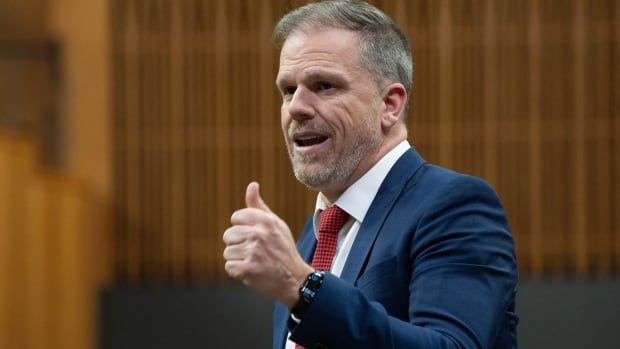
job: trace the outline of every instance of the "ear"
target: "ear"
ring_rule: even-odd
[[[393,83],[384,88],[382,96],[384,107],[381,120],[382,127],[385,129],[389,129],[398,122],[400,121],[406,108],[408,97],[405,87],[399,83]]]

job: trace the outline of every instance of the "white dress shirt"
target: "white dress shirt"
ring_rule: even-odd
[[[333,203],[349,214],[350,218],[344,225],[339,232],[337,246],[331,268],[330,273],[336,276],[340,276],[355,238],[369,208],[386,176],[398,159],[412,146],[405,140],[397,145],[381,159],[368,171],[360,178],[342,193],[343,194]],[[318,241],[319,219],[320,212],[328,207],[329,203],[322,193],[318,193],[313,219],[314,232]],[[288,338],[286,344],[286,349],[295,349],[295,343]]]

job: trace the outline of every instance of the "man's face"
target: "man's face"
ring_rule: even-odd
[[[308,33],[301,31],[294,32],[284,43],[281,51],[279,72],[276,83],[283,97],[281,112],[281,123],[293,169],[298,180],[313,189],[338,195],[368,170],[374,163],[374,157],[382,142],[380,108],[382,101],[371,74],[360,66],[358,56],[358,37],[354,32],[341,29],[328,29]]]

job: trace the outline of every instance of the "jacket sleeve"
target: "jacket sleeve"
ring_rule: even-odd
[[[513,242],[502,207],[494,191],[482,180],[467,176],[459,176],[427,197],[426,209],[416,222],[406,228],[409,242],[407,259],[409,267],[408,321],[404,321],[389,314],[381,303],[370,300],[363,291],[353,285],[330,274],[326,274],[325,281],[300,324],[290,323],[292,339],[308,348],[410,348],[491,348],[504,321],[507,309],[514,298],[517,276]]]

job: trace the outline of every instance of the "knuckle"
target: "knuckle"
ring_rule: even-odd
[[[257,226],[252,229],[248,231],[248,240],[251,242],[250,245],[253,249],[254,248],[258,247],[260,241],[261,242],[265,242],[265,238],[266,230],[259,226]]]
[[[228,275],[233,278],[236,279],[243,279],[246,272],[243,263],[234,263],[230,261],[229,261],[225,263],[225,269]]]
[[[263,241],[264,239],[265,231],[266,230],[259,226],[255,226],[251,231],[251,235],[253,243],[254,242],[259,241]]]
[[[245,271],[245,277],[248,278],[255,278],[260,275],[260,268],[259,264],[254,261],[250,261]]]
[[[231,223],[234,224],[240,219],[240,211],[242,210],[237,210],[233,212],[230,218]]]
[[[260,256],[261,252],[260,243],[254,242],[248,244],[247,249],[248,252],[246,258],[246,262],[248,263],[247,268],[250,269],[256,268],[256,263],[260,260]]]
[[[257,235],[259,235],[257,229],[251,228],[252,229],[248,229],[245,233],[246,239],[248,242],[252,242],[256,240],[257,239]]]
[[[232,268],[232,264],[230,262],[226,262],[224,268],[228,275],[232,277],[235,277],[234,273],[234,269]]]
[[[244,246],[248,254],[248,257],[251,258],[256,248],[257,242],[256,244],[256,239],[248,239],[248,241],[246,241],[245,246]]]
[[[278,225],[278,221],[279,221],[278,217],[272,214],[271,214],[269,219],[270,221],[270,225],[274,230]]]
[[[260,221],[257,225],[261,230],[263,235],[267,235],[273,232],[277,229],[277,217],[276,217],[272,214],[267,214],[262,217]]]
[[[231,237],[229,236],[232,234],[231,231],[232,227],[230,227],[226,229],[223,234],[222,237],[223,242],[227,244],[229,243]]]

